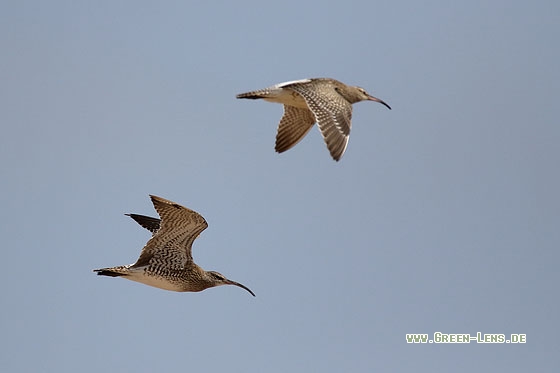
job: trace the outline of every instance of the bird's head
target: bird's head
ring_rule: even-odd
[[[226,277],[219,273],[215,271],[207,271],[206,273],[209,279],[213,286],[230,285],[234,285],[244,289],[250,293],[251,295],[255,296],[255,294],[247,287],[237,282],[227,279]]]
[[[360,87],[353,87],[355,88],[352,93],[352,101],[357,102],[368,100],[380,103],[387,107],[389,109],[391,109],[391,107],[381,99],[374,97],[367,93],[366,90]]]

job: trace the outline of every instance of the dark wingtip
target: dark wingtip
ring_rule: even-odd
[[[160,219],[142,215],[131,213],[133,214],[125,214],[125,216],[128,216],[133,219],[133,220],[144,228],[155,234],[160,228],[161,223]]]

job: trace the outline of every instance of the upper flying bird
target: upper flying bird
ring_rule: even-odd
[[[370,95],[361,87],[349,86],[339,81],[328,78],[312,78],[282,83],[266,88],[236,95],[237,98],[256,99],[262,99],[272,102],[284,104],[284,114],[278,126],[275,149],[278,153],[282,153],[297,144],[308,132],[314,123],[318,123],[319,128],[332,157],[336,161],[340,160],[346,149],[351,128],[352,104],[366,100],[374,101],[382,104],[391,109],[389,105],[382,100]]]
[[[93,270],[99,275],[124,278],[166,290],[182,292],[198,292],[213,287],[223,285],[234,285],[247,290],[251,295],[256,296],[248,287],[229,279],[217,272],[204,270],[194,263],[192,256],[192,243],[208,225],[204,218],[196,212],[171,201],[156,196],[150,195],[153,204],[161,219],[135,214],[127,214],[142,226],[152,232],[152,237],[143,248],[138,259],[134,264],[99,269]]]

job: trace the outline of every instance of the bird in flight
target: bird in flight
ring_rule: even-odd
[[[366,100],[377,102],[391,109],[389,105],[382,100],[370,95],[361,87],[349,86],[339,81],[328,78],[312,78],[282,83],[266,88],[236,95],[237,99],[262,99],[271,102],[284,104],[284,114],[280,121],[277,132],[275,148],[276,152],[281,153],[286,151],[296,145],[309,131],[316,122],[331,155],[335,161],[339,161],[347,147],[351,128],[352,104]]]
[[[198,292],[213,287],[223,285],[235,285],[248,291],[251,295],[256,296],[249,288],[237,282],[228,279],[220,273],[213,271],[206,271],[194,263],[192,256],[192,247],[194,240],[209,226],[204,218],[196,212],[176,203],[154,195],[150,195],[154,207],[161,219],[135,214],[126,214],[151,232],[152,236],[141,251],[139,258],[134,264],[103,268],[94,270],[98,275],[123,278],[166,290],[181,292]]]

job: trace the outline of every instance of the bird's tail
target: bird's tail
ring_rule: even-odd
[[[261,99],[267,97],[269,92],[266,90],[260,90],[258,91],[253,91],[236,95],[236,98],[241,99]]]
[[[126,276],[127,274],[123,272],[120,271],[121,267],[116,267],[112,268],[106,268],[93,270],[99,275],[104,276],[115,277]]]

